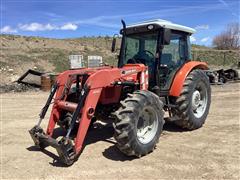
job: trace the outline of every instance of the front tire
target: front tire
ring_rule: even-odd
[[[136,91],[132,94],[129,94],[125,100],[120,103],[121,105],[119,109],[115,113],[115,121],[114,126],[115,132],[114,136],[117,142],[117,146],[121,152],[129,156],[135,156],[140,157],[147,154],[152,151],[155,147],[159,139],[163,126],[164,122],[163,115],[164,115],[163,108],[163,104],[160,100],[158,96],[153,93],[149,91]]]
[[[183,88],[180,95],[176,100],[177,107],[174,111],[174,114],[178,116],[179,120],[175,121],[175,124],[183,128],[190,130],[192,130],[200,128],[204,124],[208,114],[211,102],[211,90],[209,80],[206,74],[202,70],[198,69],[196,69],[191,72],[187,77],[184,83]]]

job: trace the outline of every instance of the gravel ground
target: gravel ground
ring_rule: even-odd
[[[112,127],[104,127],[90,131],[87,138],[87,144],[83,152],[77,162],[72,167],[63,167],[58,163],[53,160],[56,158],[56,151],[49,147],[43,152],[39,151],[33,147],[33,143],[27,131],[37,122],[39,111],[47,99],[48,93],[42,92],[34,92],[10,93],[0,94],[1,102],[1,179],[64,179],[68,178],[75,179],[178,179],[240,179],[240,137],[239,139],[240,128],[239,124],[240,118],[240,83],[233,83],[220,86],[212,86],[212,103],[209,115],[204,126],[198,130],[192,131],[183,131],[175,126],[170,124],[165,125],[164,131],[154,152],[141,158],[132,159],[125,156],[119,152],[115,146],[115,142],[112,136]],[[45,120],[42,126],[46,127],[47,120]]]

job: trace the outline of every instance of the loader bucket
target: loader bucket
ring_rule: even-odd
[[[34,126],[29,132],[36,146],[37,146],[41,149],[43,149],[48,146],[50,146],[56,149],[60,159],[64,164],[68,165],[72,165],[75,159],[76,154],[72,142],[66,138],[63,138],[59,141],[45,134],[42,128],[38,126]]]

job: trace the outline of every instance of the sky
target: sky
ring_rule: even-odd
[[[171,22],[195,28],[198,32],[191,37],[192,43],[202,45],[211,46],[213,37],[223,31],[227,24],[240,21],[240,0],[150,0],[77,0],[5,0],[1,0],[0,8],[1,12],[1,33],[31,36],[38,36],[54,38],[72,38],[86,36],[101,36],[118,34],[121,27],[121,18],[128,24],[154,19],[162,19],[171,21]]]

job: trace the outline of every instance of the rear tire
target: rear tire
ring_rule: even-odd
[[[115,120],[114,127],[115,131],[114,136],[117,142],[117,146],[121,152],[129,156],[135,156],[140,157],[149,153],[155,148],[156,144],[159,140],[160,134],[161,134],[164,122],[163,115],[164,115],[163,108],[163,104],[160,100],[158,96],[153,93],[149,91],[136,91],[132,94],[128,94],[128,97],[123,101],[121,101],[121,105],[119,109],[115,113]]]
[[[204,124],[208,114],[211,102],[211,90],[209,80],[206,74],[202,70],[198,69],[196,69],[191,72],[187,77],[184,83],[183,88],[180,95],[176,100],[177,107],[174,111],[173,115],[174,114],[178,116],[180,120],[175,121],[175,124],[183,128],[190,130],[192,130],[200,128]]]

